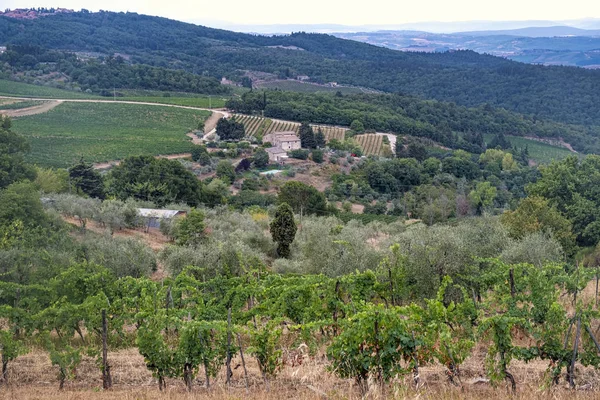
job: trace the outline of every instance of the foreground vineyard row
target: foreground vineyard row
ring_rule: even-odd
[[[105,388],[112,386],[111,361],[106,352],[136,347],[162,390],[169,379],[180,378],[190,390],[200,372],[207,387],[225,367],[227,385],[230,381],[233,357],[242,364],[244,380],[248,381],[247,362],[255,362],[266,386],[280,372],[284,363],[289,363],[290,349],[304,348],[312,355],[325,348],[329,371],[341,378],[352,378],[362,394],[370,390],[371,382],[385,385],[410,376],[416,386],[420,385],[420,368],[432,365],[444,367],[449,385],[462,385],[461,366],[476,348],[487,348],[485,372],[493,384],[506,380],[514,392],[520,379],[511,372],[511,360],[547,360],[547,387],[560,383],[561,375],[566,369],[566,380],[572,388],[578,384],[580,366],[600,367],[600,347],[595,336],[599,315],[591,300],[577,295],[590,279],[591,273],[579,270],[569,274],[562,265],[533,266],[528,264],[508,265],[495,260],[479,260],[480,278],[456,284],[445,277],[436,297],[421,304],[409,304],[404,300],[402,262],[399,257],[384,262],[378,271],[368,271],[335,278],[314,275],[286,277],[270,274],[246,260],[244,275],[210,277],[211,271],[190,266],[177,277],[155,282],[145,278],[116,278],[102,267],[85,264],[72,267],[45,285],[23,285],[0,282],[0,315],[6,328],[0,332],[0,342],[5,371],[28,348],[41,346],[47,350],[52,364],[58,368],[61,389],[79,365],[83,354],[96,355]]]

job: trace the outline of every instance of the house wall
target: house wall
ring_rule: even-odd
[[[280,147],[285,150],[293,150],[300,149],[301,147],[300,141],[284,141],[279,144]]]

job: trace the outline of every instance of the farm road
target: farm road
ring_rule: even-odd
[[[51,100],[44,103],[40,105],[19,109],[0,110],[0,114],[6,115],[12,118],[15,118],[43,113],[48,111],[59,105],[62,102],[58,101]]]
[[[50,109],[55,107],[62,102],[98,103],[110,103],[133,104],[139,104],[153,106],[172,107],[176,108],[206,111],[212,112],[212,115],[206,120],[206,125],[210,130],[204,133],[203,139],[216,131],[216,124],[220,118],[229,118],[233,115],[228,111],[197,107],[158,103],[130,101],[108,100],[80,99],[63,99],[41,98],[18,97],[8,96],[0,96],[0,98],[22,100],[46,101],[51,102],[52,106],[44,110],[39,108],[48,107],[48,105],[44,104],[40,106],[32,107],[29,109],[37,109],[37,112],[33,112],[29,114],[23,114],[18,116],[31,115],[48,111]],[[396,135],[377,132],[377,135],[384,135],[389,138],[391,150],[395,154]],[[200,144],[201,140],[190,135],[194,144]],[[273,122],[291,122],[300,125],[299,123],[292,121],[285,121],[276,119],[272,119]],[[25,111],[26,109],[14,111]]]
[[[229,112],[221,110],[217,110],[206,108],[169,104],[146,102],[129,101],[109,100],[79,99],[63,99],[41,98],[20,97],[4,96],[0,96],[0,98],[22,100],[45,101],[52,102],[48,104],[53,104],[49,109],[41,110],[36,110],[39,112],[33,112],[29,114],[17,115],[19,116],[30,115],[45,112],[63,102],[94,103],[106,103],[129,104],[137,104],[153,106],[169,107],[203,111],[209,111],[214,114],[206,121],[211,121],[212,125],[212,130],[206,134],[208,134],[215,130],[216,122],[221,118],[228,118],[232,115]],[[41,108],[48,105],[44,104],[44,105],[28,108],[31,110]],[[29,109],[23,109],[21,110],[13,110],[16,111],[23,111]],[[215,114],[220,116],[215,118]]]

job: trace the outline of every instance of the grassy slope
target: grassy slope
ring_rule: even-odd
[[[574,154],[574,153],[565,148],[556,146],[521,137],[511,136],[506,137],[512,144],[518,148],[528,147],[530,158],[538,163],[547,164],[554,160],[559,160]],[[484,135],[485,143],[490,143],[493,137],[492,135]]]
[[[0,80],[0,95],[7,96],[29,97],[48,98],[62,98],[67,99],[71,98],[76,99],[85,99],[100,98],[100,97],[89,94],[78,92],[65,90],[49,87],[29,84],[7,80]]]
[[[27,137],[31,144],[31,152],[27,157],[29,161],[45,166],[65,167],[84,157],[87,161],[100,162],[121,159],[131,155],[150,154],[154,155],[176,153],[189,151],[191,143],[185,134],[196,127],[208,117],[209,112],[154,106],[126,104],[74,103],[64,103],[46,113],[13,120],[13,130]]]
[[[193,94],[173,92],[170,97],[164,97],[164,92],[137,90],[118,90],[126,96],[124,97],[117,97],[115,100],[148,102],[207,108],[211,106],[214,108],[220,108],[224,106],[227,98],[220,96],[212,96],[210,100],[206,95]],[[102,97],[84,93],[59,89],[0,79],[0,95],[22,97],[45,98],[74,99],[89,99],[112,100],[112,97]]]
[[[306,93],[333,93],[340,92],[345,94],[358,93],[362,93],[362,90],[356,88],[340,86],[342,87],[333,87],[321,86],[299,81],[276,81],[272,82],[264,82],[257,85],[261,88],[274,89]]]

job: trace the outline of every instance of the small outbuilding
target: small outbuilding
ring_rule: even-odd
[[[164,219],[172,219],[179,216],[183,217],[187,215],[186,211],[177,210],[159,209],[138,208],[138,215],[145,220],[145,226],[148,228],[160,228],[160,221]]]
[[[288,158],[287,152],[280,147],[275,147],[267,148],[266,151],[268,154],[269,158],[269,162],[273,162],[282,163],[284,160]]]

